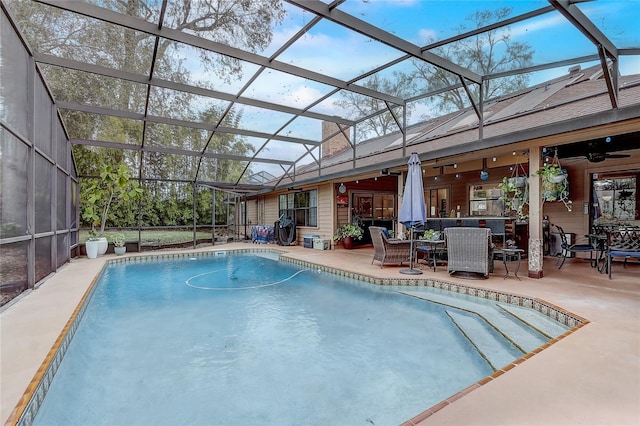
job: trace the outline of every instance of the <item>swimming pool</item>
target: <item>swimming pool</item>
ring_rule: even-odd
[[[34,424],[359,424],[398,424],[495,371],[490,360],[501,360],[513,351],[511,361],[522,355],[516,344],[507,341],[503,349],[477,347],[469,335],[487,333],[472,317],[493,303],[457,297],[463,308],[453,308],[453,295],[427,288],[382,288],[277,261],[271,255],[225,254],[213,257],[118,264],[109,266],[96,286],[91,301],[37,415]],[[528,345],[540,345],[529,332]],[[444,348],[456,350],[457,356],[442,352]],[[557,327],[558,334],[568,328]],[[434,304],[419,298],[433,299]]]

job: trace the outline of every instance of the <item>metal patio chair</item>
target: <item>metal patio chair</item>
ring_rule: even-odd
[[[561,269],[564,264],[567,257],[571,257],[571,253],[589,253],[590,257],[590,264],[592,267],[596,267],[597,257],[593,255],[597,254],[597,246],[590,237],[588,243],[581,243],[569,244],[567,238],[566,234],[561,226],[554,224],[552,224],[558,231],[561,241],[561,250],[558,261],[558,269]]]

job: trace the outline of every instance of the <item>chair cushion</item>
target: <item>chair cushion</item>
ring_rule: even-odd
[[[385,237],[389,238],[389,232],[387,228],[383,228],[381,229],[382,233],[386,236]]]
[[[640,252],[638,251],[632,251],[616,250],[612,250],[609,254],[611,255],[609,256],[620,257],[635,257],[640,258]]]
[[[589,245],[574,245],[569,247],[569,250],[574,251],[592,251],[594,250],[593,246]]]

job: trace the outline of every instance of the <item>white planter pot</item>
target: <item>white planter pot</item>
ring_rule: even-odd
[[[116,255],[122,255],[126,253],[126,246],[121,246],[123,247],[114,247],[114,251]]]
[[[521,176],[517,177],[509,178],[510,183],[513,183],[516,187],[521,188],[526,186],[527,182],[527,177],[525,176]]]
[[[100,237],[98,241],[98,256],[101,256],[105,254],[108,248],[108,241],[106,237]]]
[[[567,176],[566,174],[561,174],[551,178],[550,181],[553,183],[559,183],[565,180]]]
[[[99,241],[87,240],[85,244],[86,253],[88,258],[93,259],[98,257],[99,243]]]

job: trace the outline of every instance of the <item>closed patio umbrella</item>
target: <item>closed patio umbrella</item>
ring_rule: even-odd
[[[413,231],[416,226],[422,226],[426,220],[426,211],[422,178],[421,163],[417,153],[411,153],[408,163],[408,171],[401,208],[399,215],[399,222],[411,229],[410,268],[401,270],[400,273],[407,274],[421,274],[422,272],[413,268]]]

